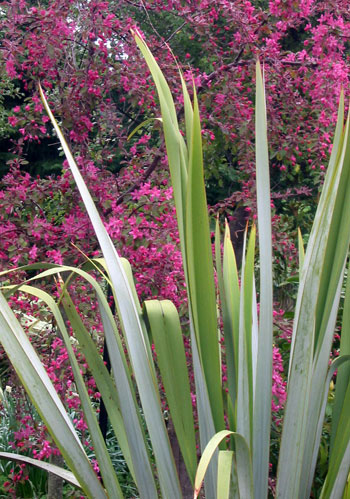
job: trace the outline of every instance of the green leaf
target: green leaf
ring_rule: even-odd
[[[158,364],[163,382],[171,416],[189,477],[193,484],[197,466],[196,445],[190,388],[186,358],[178,312],[171,301],[146,300],[144,304],[144,310],[155,345]]]
[[[156,493],[156,487],[152,473],[152,469],[141,423],[137,403],[128,371],[124,367],[124,360],[119,347],[118,334],[108,312],[99,299],[99,308],[102,320],[108,351],[110,356],[112,371],[115,380],[117,380],[118,396],[128,439],[129,446],[133,461],[133,465],[135,470],[136,482],[140,496],[151,499]]]
[[[131,266],[128,260],[122,257],[120,260],[127,278],[131,291],[140,322],[143,334],[143,339],[147,350],[148,358],[149,363],[153,370],[154,376],[156,376],[153,360],[150,342],[148,337],[147,330],[143,317],[141,306],[139,300],[135,286]],[[106,261],[102,258],[98,259],[100,263],[107,273]],[[112,290],[113,293],[113,287]]]
[[[315,470],[318,457],[322,432],[327,401],[328,401],[330,382],[336,370],[342,367],[344,364],[349,365],[350,355],[339,357],[333,361],[327,373],[326,380],[325,378],[323,389],[320,389],[321,406],[319,412],[317,424],[315,424],[316,417],[312,414],[309,418],[309,422],[308,423],[313,430],[316,426],[316,431],[311,433],[309,429],[307,436],[309,445],[304,456],[305,462],[309,463],[309,467],[303,474],[302,480],[306,480],[306,475],[308,478],[308,485],[306,490],[311,490]],[[310,452],[313,454],[311,459]],[[315,441],[311,441],[313,437]]]
[[[342,499],[350,499],[350,477],[349,475],[347,481],[346,485]]]
[[[25,456],[19,454],[4,452],[0,452],[0,459],[9,460],[17,462],[22,463],[33,465],[55,475],[70,483],[77,488],[81,488],[80,484],[75,477],[73,473],[65,469],[50,463]]]
[[[228,381],[232,404],[236,405],[238,372],[238,350],[239,328],[240,302],[240,294],[238,273],[235,255],[230,236],[229,226],[226,221],[225,229],[223,261],[223,281],[221,293],[221,299],[224,305],[224,310],[226,317],[224,324],[225,327],[224,332],[225,345],[227,350],[227,358],[228,374],[230,377]]]
[[[273,307],[272,288],[272,252],[270,194],[270,182],[267,134],[265,90],[260,65],[258,61],[256,68],[256,112],[255,116],[256,138],[256,178],[260,268],[260,304],[258,350],[254,407],[253,442],[252,455],[255,499],[266,498],[268,487],[269,459],[269,450],[271,419],[272,362]]]
[[[237,402],[237,432],[241,434],[245,439],[249,447],[251,446],[253,427],[253,366],[252,351],[253,291],[254,261],[255,243],[255,227],[253,227],[251,233],[248,246],[247,255],[245,255],[246,251],[246,239],[247,231],[245,231],[243,251],[240,302],[238,360],[238,379]]]
[[[299,227],[298,230],[298,239],[299,265],[299,275],[300,277],[304,261],[305,256],[305,252],[304,247],[302,236],[300,229]]]
[[[236,429],[245,439],[249,448],[251,447],[252,413],[253,408],[251,398],[252,393],[250,389],[251,385],[251,376],[249,376],[248,347],[245,328],[245,313],[247,293],[245,291],[245,264],[246,242],[247,231],[245,231],[244,236],[242,259],[242,270],[240,296],[239,322],[238,345],[238,366],[237,389],[237,399],[236,404],[237,422]]]
[[[196,337],[199,348],[199,352],[206,380],[216,430],[224,429],[222,392],[221,387],[221,374],[218,337],[217,330],[217,314],[212,255],[206,197],[204,184],[201,131],[197,98],[194,89],[194,108],[192,142],[190,146],[186,212],[186,246],[188,277],[189,298]]]
[[[253,353],[253,319],[254,311],[253,313],[255,291],[254,288],[254,273],[255,251],[256,228],[253,224],[249,238],[248,246],[244,264],[244,269],[242,266],[242,275],[243,287],[241,290],[241,295],[243,299],[244,321],[244,331],[247,353],[247,359],[249,383],[249,391],[251,411],[253,410],[253,399],[254,385],[256,381],[254,377],[254,370]]]
[[[332,422],[331,443],[330,447],[332,456],[332,450],[336,434],[338,430],[338,426],[341,412],[344,406],[344,410],[350,414],[350,399],[345,398],[346,390],[350,383],[350,364],[348,363],[341,366],[338,371],[337,376],[335,392],[335,400],[332,413]],[[345,298],[343,307],[343,311],[340,346],[339,356],[350,355],[350,281],[349,266],[348,264],[347,280],[346,285]]]
[[[32,265],[29,267],[39,269],[47,267],[49,269],[42,272],[27,281],[43,280],[42,279],[52,275],[62,273],[67,271],[78,275],[84,278],[90,284],[97,294],[99,307],[103,324],[114,377],[118,382],[116,386],[120,403],[120,409],[122,413],[135,475],[136,484],[142,489],[141,493],[143,497],[153,497],[156,493],[156,489],[151,468],[139,412],[124,351],[116,324],[104,294],[96,280],[88,273],[78,268],[41,263]],[[122,259],[122,265],[128,268]]]
[[[215,429],[209,399],[207,388],[204,375],[200,361],[192,321],[190,321],[190,327],[192,350],[193,367],[195,383],[196,401],[198,415],[200,442],[201,451],[203,452],[207,444],[215,433]],[[215,499],[216,497],[216,487],[217,459],[215,457],[212,459],[205,477],[205,488],[206,496]]]
[[[175,203],[181,244],[185,268],[186,266],[186,254],[184,248],[185,218],[186,193],[187,181],[187,168],[188,152],[183,138],[180,132],[175,108],[172,96],[170,90],[162,73],[158,65],[143,39],[138,33],[132,30],[132,34],[137,44],[145,59],[154,80],[158,93],[161,110],[165,140]]]
[[[326,405],[326,395],[323,395],[324,391],[324,379],[331,374],[327,374],[330,352],[337,315],[340,294],[341,292],[342,278],[339,283],[333,306],[329,316],[329,321],[328,330],[320,352],[315,358],[314,368],[313,369],[311,383],[311,391],[308,403],[309,407],[306,431],[306,438],[307,445],[305,448],[303,459],[305,464],[302,469],[300,484],[300,495],[304,494],[309,495],[312,487],[313,477],[315,471],[320,443],[321,439],[322,427]],[[328,393],[329,389],[330,377],[325,391]],[[314,425],[317,420],[319,421],[318,425]]]
[[[233,432],[226,430],[222,430],[214,435],[208,443],[203,453],[198,466],[195,481],[194,499],[198,497],[203,483],[204,477],[208,468],[210,462],[219,445],[223,439],[233,434]]]
[[[161,118],[149,118],[141,123],[136,127],[134,128],[132,132],[128,135],[127,140],[129,140],[142,128],[155,121],[163,122]]]
[[[322,489],[320,499],[341,499],[343,495],[350,470],[350,420],[347,405],[345,403],[340,415],[338,427],[334,442],[334,448],[330,458],[327,476]],[[345,396],[348,401],[350,397],[350,385],[349,383]]]
[[[230,495],[230,484],[231,474],[233,455],[233,451],[219,451],[218,462],[218,468],[217,491],[217,497],[221,499],[229,499]]]
[[[231,428],[235,428],[235,419],[233,413],[233,404],[236,399],[236,374],[233,337],[232,320],[232,309],[231,312],[231,316],[229,316],[227,300],[225,289],[224,276],[222,266],[219,218],[217,216],[215,234],[215,261],[219,292],[221,310],[223,322],[225,349],[226,347],[226,361],[228,384],[228,416]],[[231,291],[231,285],[226,282],[226,286],[229,291]],[[236,280],[239,292],[237,269],[236,270]],[[229,234],[227,225],[225,235]],[[233,252],[232,245],[231,248]]]
[[[247,445],[244,438],[240,434],[227,430],[222,430],[213,436],[207,445],[203,453],[198,466],[195,481],[194,499],[196,499],[199,495],[206,472],[209,466],[209,464],[222,440],[230,436],[234,436],[237,450],[242,458],[237,463],[237,472],[240,498],[253,498],[253,486],[251,462]],[[221,495],[217,497],[221,499]]]
[[[97,388],[100,393],[106,409],[112,427],[130,471],[136,483],[135,474],[124,423],[120,409],[120,405],[116,387],[99,353],[95,344],[77,312],[73,302],[66,290],[61,301],[75,337],[78,341],[79,347],[85,358],[89,366],[92,376],[96,383]]]
[[[191,101],[183,75],[181,70],[179,70],[181,80],[182,90],[184,101],[185,126],[186,132],[186,139],[188,145],[192,143],[193,123],[193,109]]]
[[[191,129],[186,131],[187,137],[191,139],[189,156],[178,126],[176,112],[172,97],[168,86],[157,64],[145,43],[137,33],[133,33],[136,41],[145,58],[151,72],[157,88],[160,101],[167,151],[174,193],[185,271],[188,281],[189,303],[199,349],[199,353],[208,386],[209,395],[216,425],[218,429],[223,427],[223,405],[221,393],[221,382],[219,349],[218,344],[215,293],[207,211],[203,175],[200,122],[196,97],[194,103],[194,111],[192,111],[187,92],[184,91],[186,123]],[[187,169],[192,178],[187,180]],[[187,168],[187,159],[190,163]]]

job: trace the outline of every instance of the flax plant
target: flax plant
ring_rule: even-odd
[[[140,305],[133,282],[130,265],[118,255],[108,235],[69,148],[40,88],[43,103],[59,138],[103,253],[102,259],[88,261],[84,268],[44,264],[25,267],[41,271],[20,286],[6,286],[0,296],[0,340],[27,391],[63,456],[70,471],[30,460],[35,464],[59,475],[79,487],[91,498],[120,498],[122,492],[99,428],[71,343],[64,318],[69,320],[80,350],[84,354],[105,404],[110,421],[141,498],[182,498],[182,492],[161,406],[156,369],[153,362],[150,341],[156,345],[158,367],[183,460],[197,498],[204,483],[206,498],[266,498],[268,493],[271,411],[273,286],[269,170],[265,98],[262,72],[258,62],[256,68],[256,171],[260,268],[260,288],[257,298],[254,273],[256,230],[254,226],[246,233],[241,271],[239,275],[228,227],[224,230],[223,255],[219,223],[216,228],[215,259],[223,332],[218,332],[218,299],[215,281],[203,171],[203,160],[198,102],[194,85],[192,102],[180,70],[185,115],[185,138],[180,129],[172,96],[162,72],[141,36],[133,31],[133,36],[147,63],[157,89],[175,203],[187,290],[199,431],[196,435],[181,325],[177,310],[170,301],[149,300]],[[349,246],[350,172],[349,117],[344,128],[344,100],[341,96],[332,154],[305,257],[301,249],[300,283],[295,314],[288,382],[288,395],[284,419],[277,480],[277,498],[309,498],[316,464],[329,385],[333,373],[338,369],[330,454],[329,471],[322,490],[322,498],[341,498],[348,493],[347,482],[350,460],[350,425],[348,416],[350,399],[349,336],[350,285],[348,280],[345,298],[341,350],[341,356],[329,367],[329,357]],[[67,349],[85,417],[93,443],[103,482],[97,478],[67,414],[39,358],[6,301],[6,297],[18,289],[38,298],[51,309]],[[109,374],[69,295],[69,282],[77,276],[87,280],[93,287],[101,316],[112,368]],[[99,272],[112,290],[121,331],[117,326],[100,283],[88,272],[90,267]],[[55,276],[60,294],[57,300],[36,286],[34,282]],[[221,333],[224,339],[228,380],[228,394],[222,388]],[[199,440],[201,457],[198,463],[196,444]],[[151,443],[151,456],[145,436]],[[146,429],[141,419],[141,407]],[[12,454],[13,459],[25,459]]]

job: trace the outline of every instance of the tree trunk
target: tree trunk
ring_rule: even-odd
[[[183,496],[183,499],[193,499],[193,488],[186,469],[185,465],[178,442],[173,425],[171,419],[168,424],[168,433],[170,442],[173,452],[174,458]]]
[[[63,479],[49,472],[48,483],[48,490],[47,499],[63,499]],[[62,455],[56,455],[52,454],[50,458],[50,463],[58,466],[64,468],[64,461]]]

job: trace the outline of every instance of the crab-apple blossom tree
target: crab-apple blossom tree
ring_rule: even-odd
[[[206,175],[209,202],[218,211],[233,218],[237,207],[245,206],[248,218],[255,210],[253,119],[253,70],[256,56],[262,60],[265,70],[274,203],[280,216],[287,217],[292,231],[297,230],[291,215],[307,230],[304,206],[317,197],[331,143],[331,135],[340,87],[348,88],[348,64],[347,47],[350,20],[346,2],[303,1],[235,2],[220,0],[213,5],[208,1],[192,2],[167,1],[77,2],[66,0],[41,2],[3,1],[1,53],[5,72],[24,92],[25,98],[12,109],[8,124],[18,133],[12,149],[17,158],[43,145],[43,151],[55,148],[37,91],[37,81],[40,80],[61,123],[71,148],[86,161],[93,161],[96,167],[113,171],[117,175],[127,167],[136,178],[127,191],[118,190],[116,202],[121,203],[157,170],[163,173],[166,169],[162,140],[157,131],[155,90],[130,34],[130,27],[137,24],[151,43],[177,99],[178,113],[183,113],[176,63],[170,49],[175,53],[188,81],[194,79],[199,91],[206,160]],[[149,117],[150,121],[127,142],[128,134]]]
[[[172,48],[183,68],[185,76],[190,81],[193,73],[199,91],[207,158],[207,171],[210,200],[217,201],[234,194],[233,202],[253,196],[252,159],[253,67],[257,56],[264,62],[268,98],[272,168],[278,184],[274,190],[282,193],[287,184],[294,187],[313,186],[323,169],[330,145],[330,126],[334,122],[340,86],[348,87],[348,57],[346,52],[349,29],[349,17],[346,1],[284,1],[274,0],[262,6],[257,2],[220,0],[214,4],[204,1],[195,3],[174,1],[108,2],[74,2],[67,0],[40,2],[13,1],[3,2],[3,9],[8,14],[2,20],[3,33],[1,50],[7,74],[22,85],[27,97],[21,106],[15,106],[9,123],[19,131],[19,146],[28,141],[42,141],[47,133],[47,120],[37,94],[36,82],[40,79],[47,92],[73,149],[104,167],[111,165],[115,172],[141,155],[144,170],[150,165],[159,147],[159,140],[150,127],[139,132],[130,142],[126,141],[127,134],[147,117],[157,116],[154,87],[129,33],[130,26],[137,23],[150,41],[178,98],[178,106],[181,113],[181,101],[176,65],[168,47]],[[157,168],[164,168],[158,161]]]

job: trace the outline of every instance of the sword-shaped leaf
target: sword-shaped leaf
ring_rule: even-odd
[[[230,495],[230,488],[231,476],[233,457],[233,451],[219,451],[218,462],[217,488],[217,497],[221,499],[229,499]]]
[[[331,451],[332,452],[333,445],[338,428],[340,416],[343,406],[347,407],[346,411],[350,415],[350,399],[345,397],[346,391],[350,383],[350,362],[339,367],[337,374],[335,393],[335,400],[332,413]],[[343,311],[340,346],[340,356],[350,355],[350,286],[349,265],[348,268],[347,279]]]
[[[178,312],[172,302],[165,300],[161,301],[155,300],[146,300],[144,304],[144,310],[151,334],[154,341],[157,355],[157,361],[163,382],[171,416],[183,458],[190,478],[193,484],[197,466],[196,445],[190,388],[186,358]]]
[[[42,469],[57,476],[70,483],[77,488],[81,488],[80,484],[75,477],[73,473],[65,469],[53,464],[26,456],[14,453],[4,452],[0,452],[0,459],[9,460],[20,463],[24,463],[32,465]]]
[[[190,145],[187,195],[186,208],[186,240],[185,240],[187,259],[189,295],[195,332],[199,348],[199,352],[207,385],[215,425],[217,430],[224,428],[219,347],[217,328],[217,314],[212,253],[207,206],[204,182],[201,131],[197,98],[194,88],[194,107],[192,141]]]
[[[272,291],[272,253],[270,191],[270,181],[267,133],[265,91],[261,69],[258,61],[256,68],[256,109],[255,113],[256,141],[256,178],[257,200],[259,246],[260,264],[260,291],[259,296],[260,306],[258,348],[254,408],[253,441],[252,457],[253,461],[254,489],[256,499],[264,499],[267,495],[269,464],[269,450],[271,419],[272,365],[273,304]]]
[[[207,445],[203,453],[197,469],[195,481],[194,499],[198,498],[202,485],[203,481],[211,460],[215,454],[222,440],[230,436],[234,437],[237,451],[241,457],[237,461],[237,473],[239,492],[241,498],[254,498],[253,490],[252,469],[250,455],[246,441],[240,434],[227,430],[222,430],[213,436]]]
[[[159,395],[153,369],[149,362],[147,348],[143,335],[143,331],[131,289],[122,264],[115,248],[106,230],[84,181],[60,129],[48,105],[40,86],[42,100],[60,141],[68,162],[101,248],[108,270],[109,275],[116,298],[116,305],[127,344],[132,365],[148,430],[150,434],[157,466],[159,482],[163,495],[173,497],[181,497],[181,491],[174,461],[161,409]]]

